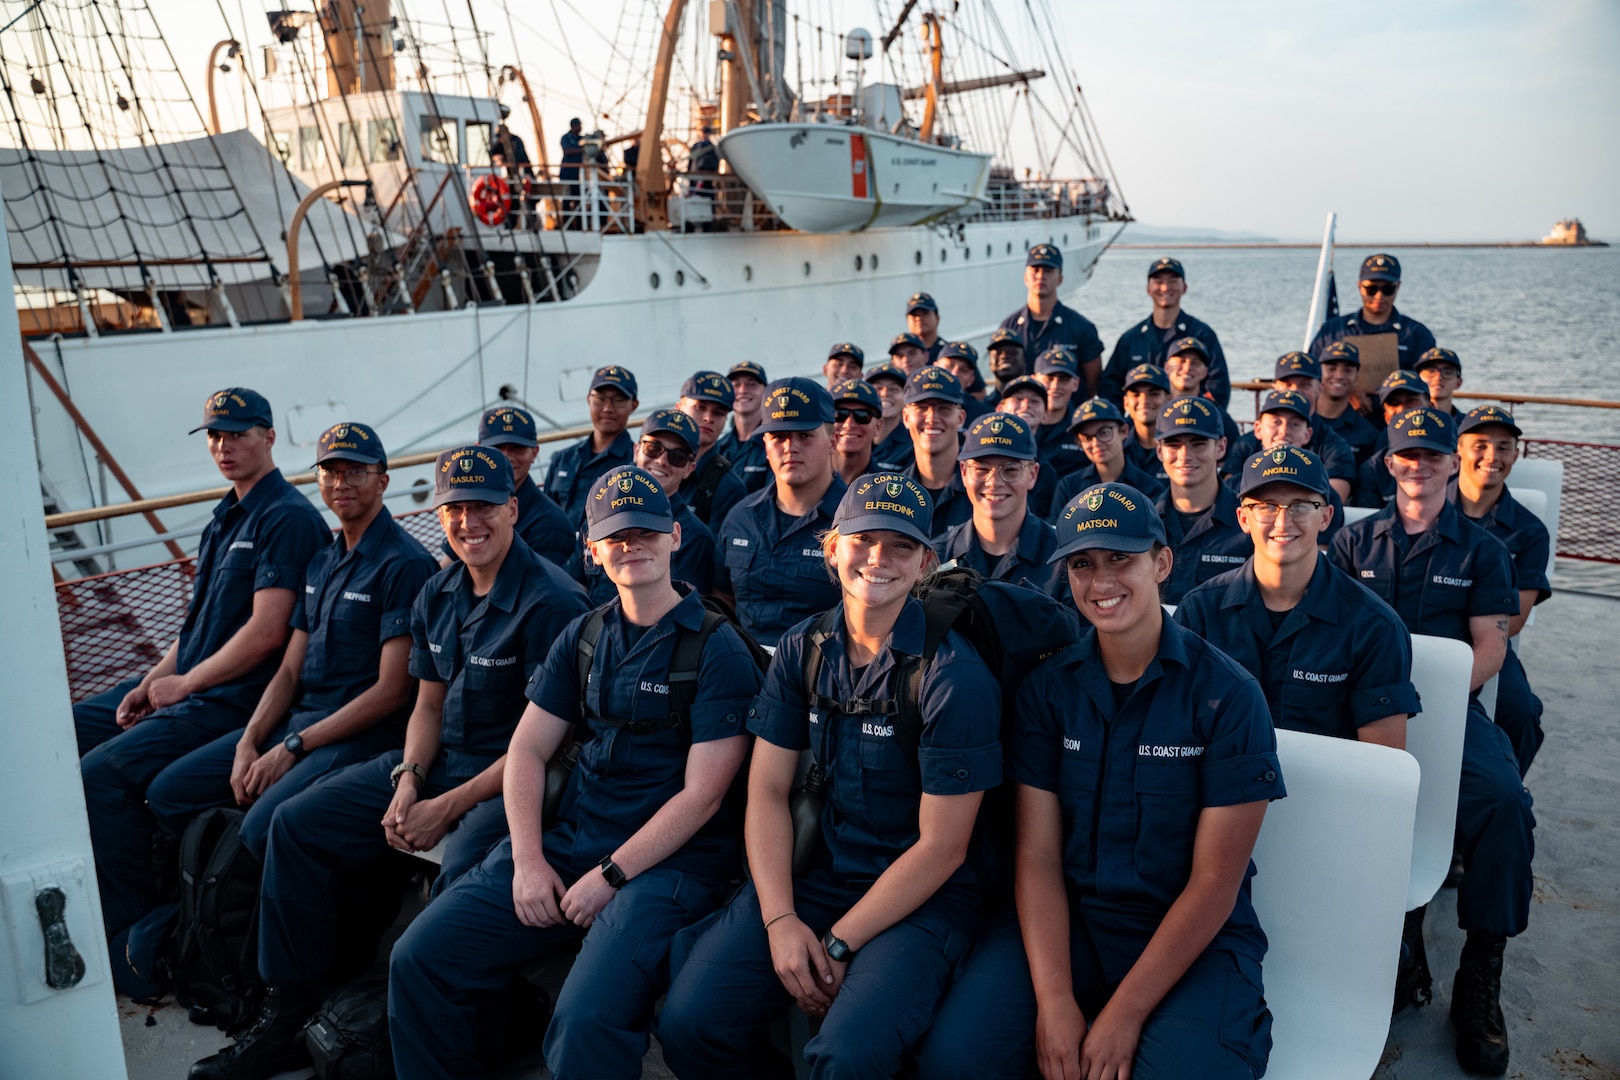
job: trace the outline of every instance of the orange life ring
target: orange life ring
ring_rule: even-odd
[[[469,193],[469,205],[478,220],[487,226],[494,227],[503,223],[509,214],[511,189],[507,181],[496,174],[486,174],[479,177],[473,184]]]

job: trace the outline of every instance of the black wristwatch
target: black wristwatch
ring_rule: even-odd
[[[282,746],[297,759],[302,759],[308,752],[305,748],[301,733],[293,732],[287,735],[283,741]]]
[[[607,883],[615,890],[622,888],[628,879],[613,860],[611,854],[603,858],[598,864]]]
[[[821,940],[829,957],[836,962],[844,963],[849,961],[855,955],[855,951],[851,949],[843,940],[837,937],[829,930]]]

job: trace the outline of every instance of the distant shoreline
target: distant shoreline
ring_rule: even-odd
[[[1353,242],[1340,240],[1335,242],[1335,248],[1419,249],[1541,249],[1555,251],[1610,247],[1608,243],[1599,241],[1583,244],[1545,244],[1538,241],[1460,242]],[[1205,249],[1320,249],[1320,242],[1265,242],[1243,241],[1219,242],[1193,242],[1162,241],[1153,243],[1141,242],[1117,242],[1109,246],[1113,250],[1155,250],[1163,248]]]

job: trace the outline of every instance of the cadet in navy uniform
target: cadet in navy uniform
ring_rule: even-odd
[[[1172,257],[1160,257],[1148,267],[1147,292],[1154,306],[1151,315],[1123,333],[1118,340],[1103,371],[1099,394],[1118,404],[1123,397],[1125,373],[1143,362],[1167,368],[1167,358],[1189,338],[1198,341],[1207,369],[1206,383],[1198,393],[1206,392],[1223,410],[1229,406],[1231,387],[1223,350],[1214,329],[1181,310],[1181,301],[1188,289],[1182,264]],[[1178,393],[1192,393],[1178,388]]]
[[[1317,428],[1309,399],[1297,390],[1279,389],[1267,393],[1260,406],[1253,430],[1241,437],[1228,453],[1224,464],[1229,476],[1235,476],[1255,453],[1282,443],[1310,450],[1321,460],[1328,471],[1332,488],[1339,498],[1349,498],[1357,471],[1353,453],[1347,445],[1324,426]],[[1304,354],[1293,354],[1313,364]]]
[[[1369,458],[1381,432],[1357,409],[1360,366],[1359,349],[1352,341],[1342,340],[1326,346],[1320,358],[1321,392],[1314,404],[1313,428],[1319,424],[1340,437],[1352,449],[1358,468]]]
[[[742,627],[756,640],[769,647],[794,623],[837,602],[838,586],[830,579],[815,536],[828,527],[846,486],[833,470],[831,460],[834,405],[828,392],[813,380],[796,377],[773,382],[768,388],[761,427],[775,482],[742,500],[716,532],[715,595],[733,604]]]
[[[1380,431],[1371,451],[1359,468],[1353,503],[1359,507],[1382,508],[1394,496],[1395,484],[1385,463],[1388,450],[1388,427],[1404,412],[1427,404],[1427,387],[1414,372],[1397,370],[1386,377],[1378,393],[1385,429]]]
[[[73,708],[104,925],[110,939],[159,903],[148,862],[155,822],[145,803],[149,784],[164,768],[200,747],[242,729],[278,667],[290,633],[289,624],[309,561],[331,538],[316,509],[284,479],[271,458],[276,439],[269,402],[252,390],[232,387],[206,398],[202,424],[192,432],[207,430],[208,451],[232,490],[216,505],[200,539],[194,574],[195,592],[177,639],[147,674],[78,703]]]
[[[932,543],[941,561],[968,567],[986,579],[1007,581],[1057,596],[1058,577],[1048,560],[1057,543],[1052,527],[1028,508],[1040,471],[1032,427],[1013,415],[997,412],[978,419],[969,428],[958,460],[973,517],[948,529]]]
[[[909,377],[904,396],[903,421],[913,440],[914,460],[903,472],[928,490],[932,512],[931,517],[936,538],[950,528],[972,518],[972,507],[966,496],[958,463],[964,417],[962,385],[947,369],[932,364]]]
[[[908,466],[914,458],[914,449],[909,432],[903,422],[905,385],[909,376],[891,361],[869,370],[864,378],[877,394],[881,404],[881,423],[875,439],[872,455],[875,471],[897,471]]]
[[[1015,331],[1002,327],[993,332],[986,347],[986,358],[996,385],[988,391],[984,400],[991,408],[997,405],[1008,384],[1028,374],[1027,359],[1022,340]]]
[[[593,433],[551,457],[543,488],[562,509],[573,529],[577,529],[583,521],[584,505],[594,479],[604,472],[630,463],[634,445],[625,428],[638,403],[636,377],[628,370],[614,364],[597,369],[593,376],[587,399]]]
[[[1461,360],[1455,351],[1435,346],[1418,358],[1414,369],[1428,388],[1430,406],[1446,414],[1459,423],[1464,415],[1453,405],[1453,396],[1463,383]]]
[[[980,921],[983,899],[967,857],[983,793],[1001,782],[999,685],[969,644],[951,630],[920,674],[914,715],[903,718],[891,712],[898,685],[924,651],[924,611],[909,593],[933,564],[929,496],[914,480],[891,473],[864,476],[847,491],[823,546],[840,584],[842,601],[824,616],[801,622],[782,638],[748,724],[756,736],[745,830],[752,878],[699,939],[673,980],[656,1028],[666,1062],[681,1080],[723,1080],[792,1074],[768,1040],[768,1024],[794,1003],[823,1023],[803,1052],[814,1076],[891,1077],[900,1075],[909,1049],[930,1026],[939,999]],[[829,775],[815,863],[804,876],[792,877],[793,824],[788,801],[803,750]]]
[[[727,376],[734,393],[730,428],[716,442],[716,452],[729,460],[733,472],[741,481],[746,492],[756,491],[770,481],[771,475],[765,456],[763,438],[759,430],[764,395],[768,380],[765,369],[754,361],[742,361],[732,366]],[[713,523],[717,525],[724,517],[719,517]]]
[[[1060,516],[1055,560],[1065,567],[1073,599],[1092,627],[1025,678],[1017,697],[1017,723],[1006,747],[1008,777],[1018,785],[1016,900],[1023,940],[982,938],[956,987],[995,986],[995,995],[950,995],[918,1056],[920,1077],[1024,1080],[1037,1064],[1042,1077],[1249,1078],[1263,1075],[1272,1043],[1261,970],[1267,943],[1250,899],[1251,855],[1268,802],[1285,796],[1272,725],[1255,679],[1213,646],[1176,625],[1160,608],[1159,587],[1170,575],[1172,558],[1160,520],[1142,492],[1108,482],[1085,491]]]
[[[823,365],[822,372],[829,389],[835,384],[850,379],[861,379],[864,371],[864,352],[859,346],[852,343],[844,342],[831,346],[826,360]]]
[[[1026,356],[1040,357],[1050,346],[1063,345],[1072,350],[1075,361],[1075,374],[1083,379],[1086,397],[1095,396],[1098,390],[1103,344],[1093,323],[1058,299],[1063,280],[1063,262],[1061,250],[1050,244],[1037,244],[1028,251],[1024,277],[1028,295],[1025,305],[1005,318],[1000,325],[1018,334]]]
[[[1510,414],[1498,406],[1488,405],[1471,410],[1459,424],[1460,469],[1453,499],[1465,516],[1505,544],[1512,559],[1515,585],[1520,599],[1519,614],[1510,617],[1510,635],[1516,637],[1526,624],[1533,609],[1552,595],[1547,571],[1551,555],[1551,541],[1546,525],[1514,498],[1506,483],[1518,458],[1521,430]],[[1499,675],[1495,720],[1513,742],[1522,778],[1527,772],[1544,738],[1541,724],[1542,702],[1532,691],[1516,649],[1509,648]]]
[[[569,122],[569,130],[559,139],[562,156],[559,180],[567,186],[567,197],[564,201],[564,229],[579,229],[581,225],[579,217],[580,169],[584,162],[584,149],[582,137],[582,120],[573,117]]]
[[[968,424],[991,411],[991,407],[983,400],[984,386],[979,370],[977,350],[969,343],[964,341],[952,341],[946,343],[935,363],[951,372],[963,386],[964,394],[963,406]]]
[[[676,492],[668,496],[674,521],[679,527],[679,535],[670,562],[673,576],[704,596],[712,590],[715,561],[715,542],[711,529],[697,517],[679,490],[693,473],[699,436],[697,425],[687,414],[674,410],[659,410],[649,415],[642,426],[634,455],[634,465],[653,476],[665,492]],[[590,552],[588,543],[583,544],[569,566],[570,574],[584,586],[592,604],[608,603],[617,594],[612,579]]]
[[[179,829],[189,817],[211,807],[237,804],[249,808],[241,829],[242,842],[262,862],[272,815],[280,804],[329,774],[401,745],[416,685],[408,673],[410,611],[416,595],[439,566],[425,548],[395,521],[382,501],[389,484],[386,452],[377,434],[365,424],[347,423],[331,427],[318,439],[315,465],[321,497],[340,523],[335,537],[308,563],[302,589],[290,620],[291,636],[277,672],[264,689],[244,730],[224,735],[173,763],[152,781],[146,799],[154,815]]]
[[[1215,401],[1215,395],[1209,391],[1209,352],[1204,343],[1195,337],[1186,337],[1173,342],[1168,348],[1168,353],[1162,365],[1173,397],[1196,396]],[[1217,402],[1221,407],[1229,448],[1235,444],[1241,433],[1227,411],[1229,405]]]
[[[1407,719],[1421,710],[1411,680],[1412,650],[1409,632],[1394,611],[1334,565],[1318,548],[1333,515],[1329,478],[1321,460],[1306,449],[1284,446],[1251,456],[1240,473],[1238,520],[1253,543],[1253,556],[1242,566],[1211,579],[1182,596],[1174,619],[1244,666],[1261,684],[1277,727],[1405,749]]]
[[[1317,424],[1314,413],[1322,391],[1322,369],[1315,359],[1302,352],[1291,352],[1279,357],[1274,367],[1273,391],[1290,391],[1305,401],[1305,411],[1300,415],[1308,431],[1308,442],[1303,446],[1322,460],[1341,499],[1350,497],[1357,470],[1354,451],[1325,424]],[[1253,443],[1241,441],[1233,447],[1229,459],[1232,470],[1241,469],[1248,458],[1266,445],[1256,437]],[[1293,399],[1269,394],[1265,401],[1288,401],[1297,405]],[[1257,429],[1261,418],[1257,414]]]
[[[932,361],[933,354],[930,348],[917,333],[910,331],[899,333],[891,342],[888,349],[891,364],[907,377],[914,372]],[[916,294],[925,298],[928,306],[934,302],[925,294]],[[926,315],[928,309],[924,308],[918,311],[919,317]],[[936,337],[935,344],[942,348],[944,342]],[[935,309],[934,321],[937,326],[937,309]]]
[[[1163,588],[1164,603],[1175,604],[1194,586],[1244,563],[1253,551],[1250,539],[1238,524],[1236,513],[1238,500],[1234,492],[1220,481],[1219,464],[1226,448],[1218,407],[1200,398],[1183,398],[1170,402],[1159,415],[1157,430],[1159,455],[1168,480],[1167,490],[1154,501],[1174,555],[1174,564]]]
[[[1387,465],[1397,484],[1394,501],[1381,512],[1345,527],[1330,546],[1333,561],[1394,608],[1411,632],[1452,638],[1470,644],[1474,654],[1461,769],[1457,827],[1459,849],[1466,872],[1457,893],[1458,924],[1468,933],[1452,992],[1451,1021],[1457,1029],[1456,1055],[1465,1069],[1487,1075],[1504,1074],[1510,1050],[1499,998],[1505,941],[1526,929],[1532,889],[1533,815],[1509,736],[1484,713],[1476,691],[1499,670],[1508,647],[1510,621],[1520,608],[1510,558],[1502,543],[1472,523],[1447,500],[1447,487],[1458,466],[1455,424],[1443,414],[1424,407],[1404,412],[1390,427]]]
[[[1058,484],[1051,505],[1057,512],[1068,506],[1081,491],[1103,482],[1118,482],[1136,488],[1152,499],[1158,498],[1167,488],[1167,480],[1147,472],[1131,461],[1126,449],[1131,427],[1125,416],[1114,403],[1100,397],[1087,400],[1074,412],[1071,428],[1074,438],[1088,459],[1088,464],[1064,477]]]
[[[1031,374],[1011,380],[1003,390],[996,404],[996,410],[1016,416],[1026,421],[1037,433],[1038,446],[1042,435],[1046,434],[1044,426],[1047,410],[1047,391],[1041,380]]]
[[[875,471],[872,465],[873,448],[882,422],[883,402],[875,385],[856,377],[836,383],[829,389],[835,405],[832,459],[834,471],[847,483],[868,472]]]
[[[906,307],[907,333],[917,339],[926,354],[925,363],[935,363],[946,342],[938,333],[940,316],[937,304],[929,293],[918,292],[909,297]],[[891,356],[894,352],[894,345],[890,345]]]
[[[1152,364],[1140,364],[1126,374],[1122,409],[1130,424],[1125,447],[1128,458],[1140,468],[1156,476],[1163,471],[1157,452],[1158,422],[1167,402],[1172,396],[1168,378],[1162,368]],[[1217,408],[1214,413],[1225,438],[1226,428],[1223,415]]]
[[[1374,254],[1366,258],[1361,265],[1359,279],[1361,306],[1357,312],[1328,319],[1317,332],[1307,352],[1320,360],[1327,346],[1337,341],[1374,334],[1391,333],[1397,335],[1398,368],[1412,371],[1419,356],[1436,345],[1434,336],[1425,325],[1398,312],[1394,303],[1401,284],[1401,268],[1398,259],[1389,254]]]
[[[516,531],[531,549],[559,566],[566,566],[574,551],[574,526],[555,501],[538,487],[530,473],[538,452],[536,425],[526,410],[503,406],[486,411],[481,421],[477,444],[500,449],[512,466],[519,513]],[[440,566],[447,566],[456,556],[446,540],[441,547]]]
[[[1075,395],[1082,387],[1077,358],[1072,349],[1064,346],[1053,346],[1040,354],[1036,359],[1035,377],[1046,389],[1047,397],[1045,414],[1037,431],[1037,446],[1042,458],[1055,474],[1053,479],[1060,479],[1086,465],[1085,456],[1070,434]]]
[[[258,969],[267,991],[258,1017],[233,1045],[192,1065],[191,1080],[261,1080],[309,1063],[301,1029],[316,1006],[331,971],[337,933],[336,906],[341,872],[366,867],[393,849],[423,852],[446,840],[436,890],[441,890],[485,857],[507,831],[501,795],[504,754],[525,705],[523,688],[565,626],[588,607],[582,590],[551,562],[533,553],[515,534],[517,512],[510,465],[504,456],[489,448],[467,447],[440,453],[435,466],[434,507],[459,559],[430,578],[416,598],[411,617],[410,673],[419,681],[416,704],[407,725],[404,748],[347,768],[282,803],[272,817],[259,910]]]
[[[655,1003],[668,980],[667,953],[671,937],[721,904],[736,872],[740,815],[724,797],[747,752],[745,721],[761,675],[734,627],[706,613],[696,594],[676,590],[670,556],[683,537],[662,483],[633,466],[605,474],[587,505],[589,548],[618,590],[613,601],[569,624],[527,686],[529,702],[507,754],[505,789],[512,834],[414,921],[391,953],[389,1031],[400,1080],[446,1080],[485,1075],[477,1054],[481,1004],[504,989],[513,975],[539,957],[584,939],[555,1007],[543,1047],[552,1077],[639,1076]],[[554,820],[543,817],[548,764],[574,739],[581,745]],[[669,695],[677,649],[688,640],[699,646],[692,697],[683,715]],[[598,625],[584,686],[578,680],[586,624]]]
[[[740,478],[735,475],[733,462],[717,448],[736,397],[731,381],[717,372],[701,371],[686,379],[676,408],[694,421],[700,434],[695,467],[680,493],[694,515],[706,525],[717,525],[748,492]]]

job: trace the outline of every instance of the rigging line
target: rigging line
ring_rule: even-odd
[[[1108,172],[1108,179],[1111,184],[1113,194],[1118,198],[1122,211],[1128,216],[1130,212],[1129,204],[1124,195],[1104,144],[1098,139],[1098,145]],[[1089,105],[1082,93],[1079,97],[1081,106],[1088,121],[1094,125],[1094,121],[1091,116]]]
[[[35,0],[31,5],[0,28],[0,34],[2,34],[34,10],[42,5],[45,0]]]
[[[600,108],[593,99],[585,84],[583,73],[572,49],[571,42],[557,10],[556,0],[548,0],[552,15],[557,27],[558,35],[562,40],[565,52],[579,82],[582,95],[587,105],[593,113],[600,113]],[[588,20],[586,26],[590,25]]]
[[[76,290],[83,288],[62,230],[63,224],[51,202],[49,196],[54,194],[45,182],[43,162],[39,159],[29,142],[12,83],[5,71],[4,64],[0,62],[0,87],[9,105],[18,130],[19,141],[25,152],[25,158],[35,173],[35,182],[46,208],[46,223],[56,235],[69,286]],[[0,45],[0,61],[3,61],[3,45]]]
[[[488,44],[481,32],[473,5],[472,0],[465,0],[474,35],[477,42],[484,69],[486,80],[486,96],[493,98],[495,94],[494,79],[488,53]]]
[[[343,180],[343,175],[339,170],[339,155],[334,152],[337,140],[333,139],[330,132],[331,119],[326,110],[317,108],[315,104],[319,97],[311,64],[306,63],[304,52],[295,46],[293,53],[298,71],[309,97],[308,110],[322,150],[322,160],[315,167],[307,170],[319,177],[319,167],[323,165],[328,169],[332,180]],[[344,226],[344,230],[352,251],[358,253],[366,249],[356,241],[352,216],[345,212],[341,216]],[[295,105],[294,120],[301,119],[297,114],[303,107]],[[300,155],[303,145],[300,126]]]

